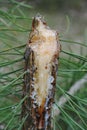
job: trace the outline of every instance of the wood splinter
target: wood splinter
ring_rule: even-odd
[[[52,105],[54,101],[55,88],[56,82],[56,76],[58,63],[58,59],[60,50],[60,45],[58,39],[58,33],[55,31],[50,29],[47,25],[43,18],[39,15],[36,15],[33,20],[32,23],[32,29],[30,33],[29,39],[29,43],[27,45],[25,53],[25,71],[27,71],[27,72],[24,76],[24,83],[23,92],[23,96],[24,98],[27,94],[28,96],[28,98],[23,102],[22,109],[22,115],[23,119],[27,114],[28,116],[24,123],[22,130],[52,130],[51,125],[51,113]]]

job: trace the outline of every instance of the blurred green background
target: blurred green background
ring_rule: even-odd
[[[50,27],[57,30],[59,32],[60,36],[64,38],[64,39],[73,40],[73,39],[78,42],[87,42],[87,1],[85,0],[16,0],[19,2],[24,2],[28,5],[31,5],[32,7],[32,9],[28,11],[27,9],[22,9],[28,16],[32,18],[33,17],[38,13],[41,13],[39,14],[43,15],[47,22]],[[0,5],[0,7],[5,9],[11,6],[10,3],[13,0],[5,0],[3,1],[1,0]],[[71,44],[71,46],[67,46],[72,50],[77,53],[80,54],[80,47],[75,45],[74,48]],[[31,27],[31,23],[29,21],[29,28]],[[66,47],[66,45],[62,45],[64,46],[65,49]],[[85,51],[82,52],[85,53]],[[16,13],[16,10],[15,11]]]
[[[87,128],[87,83],[83,85],[83,87],[73,96],[68,95],[67,92],[74,83],[79,80],[85,75],[87,74],[87,0],[0,0],[0,130],[21,130],[25,118],[22,120],[20,120],[21,110],[21,105],[24,99],[22,99],[23,76],[24,72],[24,58],[23,60],[25,50],[29,37],[29,33],[31,29],[32,18],[38,13],[44,16],[45,20],[46,20],[48,25],[53,29],[57,30],[59,33],[59,40],[62,47],[59,62],[59,67],[58,72],[56,89],[55,104],[57,103],[62,95],[69,96],[71,100],[65,104],[63,108],[59,108],[61,112],[56,118],[53,118],[54,124],[54,130],[86,130]]]

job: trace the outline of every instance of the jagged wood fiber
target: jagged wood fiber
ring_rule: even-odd
[[[58,59],[60,50],[60,45],[58,41],[58,33],[55,31],[50,29],[47,25],[43,18],[39,15],[38,17],[38,15],[34,17],[32,23],[32,29],[30,33],[29,39],[29,43],[27,45],[25,53],[25,71],[27,71],[27,72],[24,76],[24,83],[23,92],[23,96],[24,98],[27,94],[28,96],[28,98],[23,102],[22,109],[22,117],[28,116],[25,122],[24,123],[22,130],[52,130],[51,125],[51,113],[52,105],[54,101],[55,88],[56,82],[56,75],[58,63]]]

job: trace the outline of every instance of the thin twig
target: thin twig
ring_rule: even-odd
[[[69,93],[71,95],[75,95],[76,92],[82,88],[83,88],[85,83],[87,83],[87,73],[86,75],[82,77],[83,78],[77,81],[76,82],[74,85],[72,85],[67,93]],[[61,96],[58,102],[57,101],[57,105],[60,107],[63,107],[67,101],[71,100],[70,99],[68,96],[68,98],[64,95],[62,96]],[[55,107],[54,110],[54,116],[58,116],[61,112],[58,108],[59,107]]]

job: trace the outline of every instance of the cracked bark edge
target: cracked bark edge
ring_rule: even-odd
[[[33,20],[32,23],[32,30],[30,33],[29,39],[29,43],[27,45],[25,53],[25,69],[27,72],[24,76],[24,82],[23,93],[23,97],[27,95],[28,95],[28,98],[23,102],[22,109],[22,117],[25,117],[28,113],[29,115],[24,124],[22,130],[51,130],[51,111],[54,100],[55,91],[56,79],[56,75],[58,63],[58,59],[60,51],[60,45],[58,39],[58,33],[55,31],[50,29],[47,25],[43,18],[39,15],[40,16],[36,15]]]

